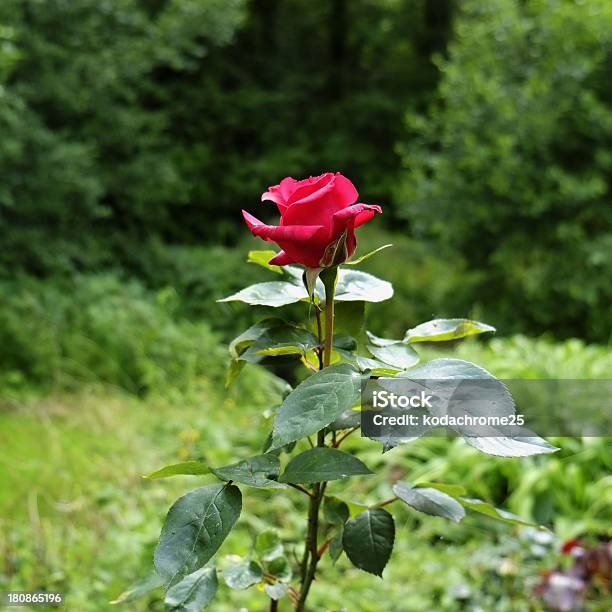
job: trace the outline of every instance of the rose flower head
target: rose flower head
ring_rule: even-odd
[[[270,260],[270,264],[283,265],[298,263],[310,268],[326,267],[346,261],[356,249],[355,229],[368,221],[377,213],[382,213],[381,206],[357,203],[358,193],[351,181],[339,173],[328,173],[302,180],[296,180],[290,177],[284,178],[278,185],[272,186],[262,195],[262,201],[273,201],[281,214],[278,227],[265,224],[246,211],[242,210],[245,221],[253,234],[267,241],[276,243],[282,250]]]

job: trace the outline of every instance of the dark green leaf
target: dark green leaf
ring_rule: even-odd
[[[442,491],[432,488],[413,488],[413,486],[406,483],[397,483],[393,488],[395,495],[401,500],[418,511],[430,515],[443,517],[458,523],[464,518],[465,512],[461,504],[452,497]]]
[[[266,332],[276,327],[285,325],[285,322],[279,318],[267,318],[255,324],[246,330],[232,341],[229,346],[229,351],[232,358],[227,373],[225,386],[228,388],[245,366],[245,362],[242,358],[243,353],[261,336]],[[255,363],[264,358],[260,356],[252,355],[250,361]]]
[[[228,485],[210,485],[190,492],[178,499],[168,512],[154,556],[155,568],[166,584],[173,584],[204,566],[211,559],[228,535],[240,514],[242,505],[241,494],[237,487]]]
[[[352,409],[348,409],[341,414],[338,418],[328,425],[328,430],[335,431],[346,429],[351,429],[360,425],[361,414],[359,410]]]
[[[467,361],[446,358],[433,360],[405,372],[398,373],[397,378],[407,378],[418,381],[427,381],[427,388],[440,398],[448,400],[448,410],[453,412],[454,416],[465,414],[476,416],[508,416],[516,413],[513,399],[505,385],[499,381],[487,370]],[[454,427],[468,444],[481,451],[493,455],[510,457],[531,455],[554,452],[558,449],[535,435],[520,437],[496,436],[494,428],[490,428],[491,436],[474,436],[473,427]],[[463,385],[458,401],[453,403],[453,395],[463,381],[478,379],[495,382],[481,388],[477,385]],[[473,401],[468,401],[468,393],[476,394]]]
[[[310,332],[304,329],[289,325],[281,325],[265,331],[241,357],[249,362],[249,356],[273,356],[293,354],[305,355],[309,351],[318,346],[319,342],[316,336]]]
[[[428,342],[449,341],[487,332],[496,332],[495,328],[489,325],[476,321],[465,319],[435,319],[417,326],[407,331],[404,338],[404,342],[412,343],[419,342]]]
[[[264,333],[273,328],[285,325],[285,323],[281,318],[271,317],[262,320],[253,325],[238,336],[229,344],[229,352],[233,358],[237,358]]]
[[[353,301],[351,302],[338,302],[335,306],[335,330],[337,334],[344,333],[354,337],[359,337],[363,329],[365,317],[365,301]]]
[[[354,519],[347,522],[344,528],[342,544],[347,556],[356,567],[370,573],[381,576],[384,569],[390,557],[393,547],[395,535],[395,528],[393,518],[389,512],[382,508],[371,508],[361,513]]]
[[[272,530],[266,530],[258,534],[255,545],[255,550],[259,557],[264,561],[270,561],[283,555],[283,546],[276,531]]]
[[[238,590],[243,590],[259,582],[263,579],[263,573],[261,568],[255,561],[251,561],[229,566],[223,570],[223,577],[227,585],[232,588]]]
[[[272,442],[272,432],[270,432],[265,441],[262,449],[263,453],[266,453],[276,455],[277,457],[282,453],[280,452],[290,453],[292,452],[297,442],[292,442],[280,448],[270,451],[269,450],[271,446]]]
[[[343,540],[343,526],[334,537],[329,544],[329,554],[331,558],[334,563],[338,560],[341,555],[343,551],[342,538]]]
[[[280,580],[287,582],[291,580],[292,574],[291,567],[287,558],[283,555],[273,559],[268,562],[267,567],[268,572]]]
[[[165,603],[172,611],[181,612],[201,612],[204,607],[205,609],[215,596],[218,586],[216,570],[210,567],[204,567],[186,576],[179,582],[169,588],[166,594]]]
[[[352,455],[336,449],[328,448],[312,448],[294,457],[287,465],[283,474],[279,477],[279,481],[297,484],[303,484],[340,479],[356,475],[364,475],[373,473],[359,459]]]
[[[254,284],[232,295],[216,301],[222,302],[239,301],[252,305],[279,307],[299,301],[308,297],[305,287],[288,282],[282,281],[272,281]]]
[[[285,488],[285,486],[276,481],[280,468],[279,458],[271,454],[262,454],[241,461],[231,465],[217,468],[210,468],[210,471],[219,478],[226,481],[232,481],[251,486],[261,488]]]
[[[284,400],[277,413],[274,424],[272,445],[270,451],[314,433],[325,427],[358,401],[361,389],[361,375],[354,368],[347,364],[340,364],[325,369],[315,374],[303,382]]]
[[[153,573],[147,577],[137,581],[122,593],[114,600],[109,603],[113,605],[131,602],[163,586],[163,580],[155,573]]]
[[[342,525],[349,519],[349,509],[347,504],[339,498],[332,496],[325,496],[323,505],[324,517],[330,523],[336,525]]]
[[[380,346],[369,344],[367,347],[374,357],[387,364],[403,370],[410,368],[418,363],[420,358],[417,352],[409,346],[398,341],[397,343]]]
[[[188,461],[166,466],[158,470],[144,476],[144,478],[151,479],[156,479],[169,477],[177,475],[201,475],[209,473],[209,469],[207,465],[198,461]]]
[[[333,340],[333,348],[342,350],[347,351],[353,351],[357,349],[357,342],[354,337],[347,334],[335,334]]]

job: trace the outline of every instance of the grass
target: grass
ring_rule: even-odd
[[[220,466],[259,451],[270,425],[270,409],[277,400],[272,379],[255,370],[246,371],[239,388],[225,395],[214,379],[192,387],[188,400],[151,395],[145,399],[110,387],[84,387],[79,391],[5,402],[0,408],[0,590],[57,590],[67,592],[66,610],[84,612],[103,610],[129,583],[149,573],[152,553],[165,512],[178,496],[212,477],[182,477],[160,481],[143,480],[142,475],[171,462],[196,458]],[[456,610],[464,606],[509,610],[539,609],[530,592],[539,570],[553,564],[555,541],[539,546],[530,532],[497,525],[485,518],[471,517],[458,526],[393,507],[397,525],[396,546],[383,581],[355,570],[343,556],[334,567],[326,556],[322,568],[325,577],[314,585],[311,609],[377,611],[381,609],[416,611],[426,609]],[[382,455],[376,446],[353,435],[347,448],[360,451],[360,456],[381,477],[334,484],[331,491],[347,499],[372,502],[388,498],[392,482],[400,478],[464,483],[471,493],[531,515],[545,499],[559,538],[578,534],[604,534],[610,523],[610,457],[603,440],[587,444],[567,439],[559,456],[519,460],[501,460],[478,454],[459,441],[429,439]],[[474,359],[505,377],[511,361],[517,368],[545,366],[552,375],[555,361],[542,355],[558,354],[557,369],[573,359],[575,374],[605,371],[610,351],[518,339],[501,341],[487,348],[469,343],[455,350],[461,357]],[[300,493],[280,494],[244,488],[244,510],[238,526],[222,547],[218,566],[227,564],[227,554],[246,556],[257,532],[270,523],[278,529],[292,551],[300,546],[295,538],[303,528],[305,504]],[[244,592],[231,591],[222,584],[213,609],[223,612],[264,609],[266,598],[256,587]],[[163,610],[158,593],[127,606],[131,610]]]

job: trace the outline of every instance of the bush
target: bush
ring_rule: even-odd
[[[226,354],[218,347],[218,341],[205,322],[192,322],[177,315],[178,300],[171,288],[152,293],[135,281],[123,281],[119,277],[107,274],[78,276],[68,280],[42,281],[23,277],[14,282],[2,282],[1,292],[7,296],[0,310],[0,352],[2,365],[0,386],[21,386],[25,383],[46,387],[72,388],[84,383],[106,383],[140,394],[152,391],[167,393],[175,389],[186,393],[209,378],[222,379]]]
[[[485,3],[472,0],[461,4],[462,11],[455,24],[455,37],[446,60],[438,60],[442,74],[436,103],[430,109],[428,116],[409,116],[412,139],[403,154],[408,171],[399,195],[404,202],[404,211],[417,233],[434,235],[442,244],[454,246],[480,276],[474,294],[485,310],[487,319],[509,331],[540,333],[554,329],[557,336],[579,336],[598,342],[609,339],[612,265],[612,201],[610,196],[612,161],[612,98],[607,71],[612,54],[612,5],[604,0],[583,3],[554,0],[495,0]]]

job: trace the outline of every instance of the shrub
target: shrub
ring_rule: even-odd
[[[475,292],[491,322],[511,331],[543,332],[553,328],[559,336],[577,335],[599,342],[610,334],[610,302],[612,298],[612,203],[610,197],[612,130],[612,99],[607,70],[612,52],[609,32],[612,27],[612,5],[604,0],[582,3],[553,0],[494,0],[484,3],[471,0],[461,4],[462,11],[455,24],[455,39],[449,48],[448,58],[438,62],[442,75],[436,103],[431,106],[428,116],[409,116],[412,139],[403,151],[407,174],[399,195],[417,233],[434,235],[442,244],[454,246],[481,275]]]
[[[2,282],[2,293],[7,296],[0,310],[0,349],[4,384],[20,385],[25,382],[46,387],[74,387],[84,383],[108,383],[139,394],[155,390],[164,393],[173,390],[186,392],[209,377],[220,379],[223,375],[223,355],[217,347],[217,340],[205,322],[192,322],[175,314],[178,303],[175,292],[167,288],[156,293],[147,290],[137,281],[124,281],[110,274],[77,276],[71,279],[42,281],[24,277],[14,282]]]

